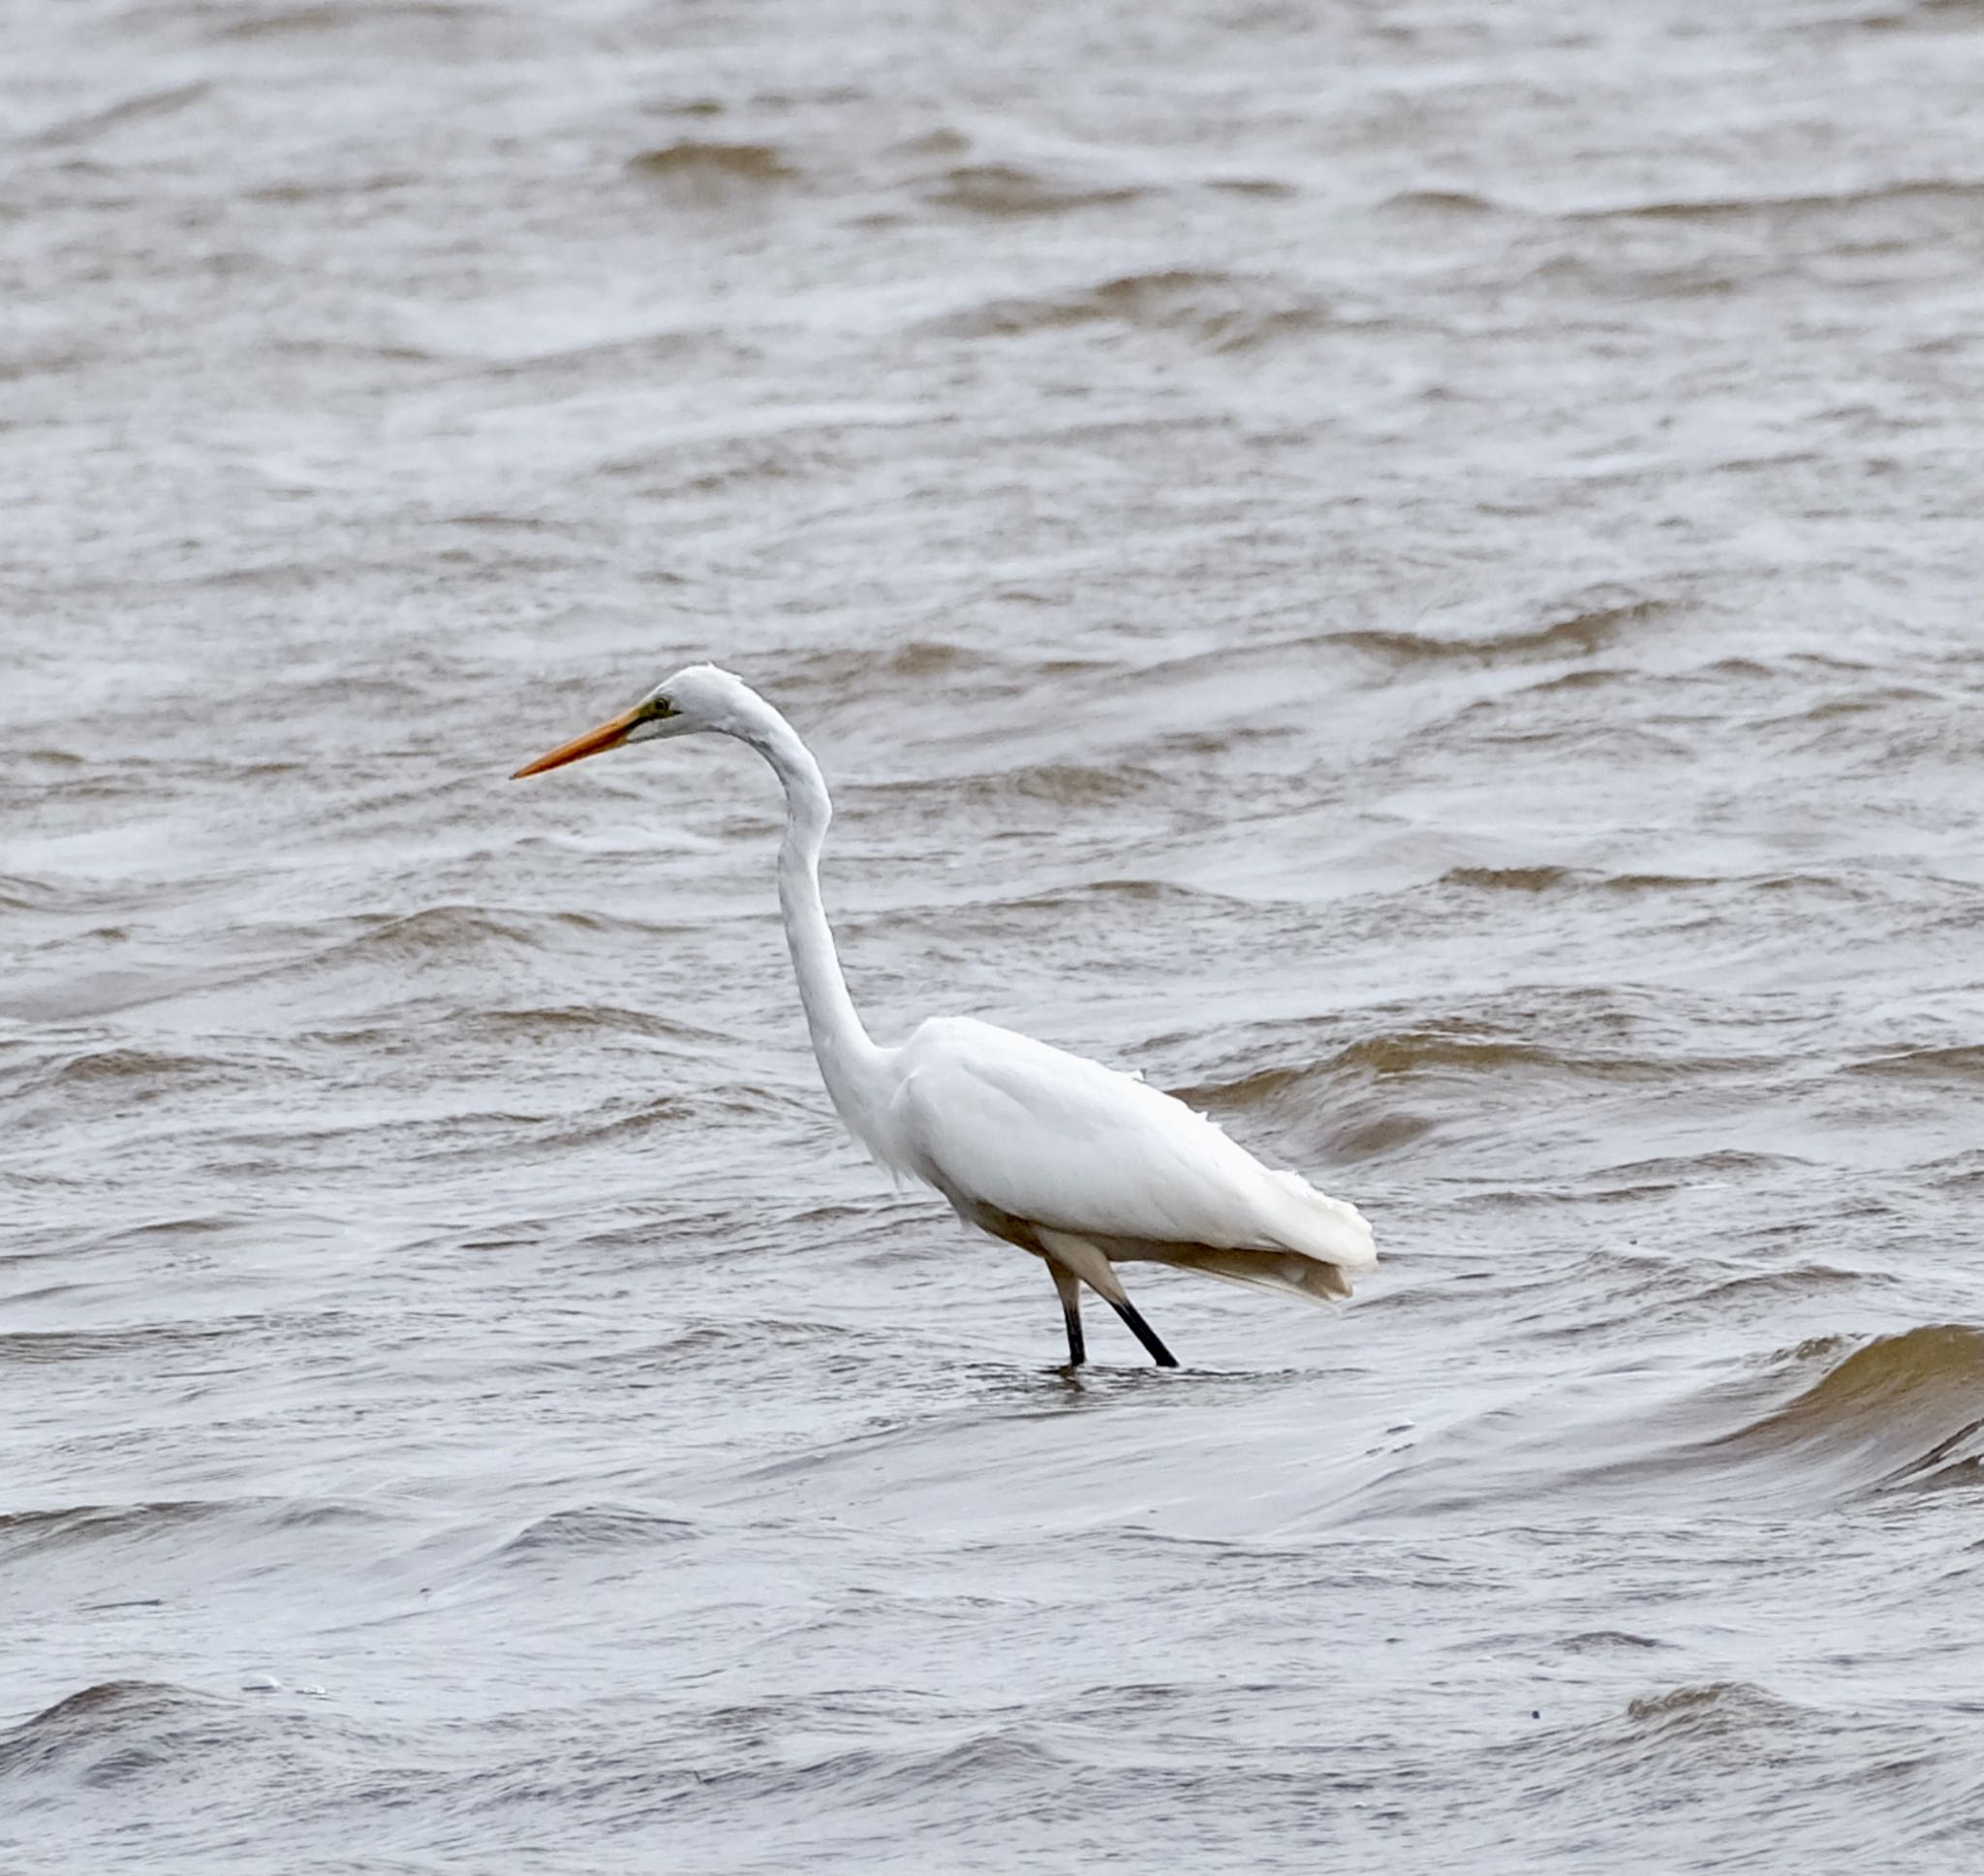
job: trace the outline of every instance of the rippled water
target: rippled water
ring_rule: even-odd
[[[54,1870],[937,1869],[1962,1869],[1984,1848],[1984,1304],[1979,1294],[1984,630],[1978,620],[1984,13],[1961,0],[1085,8],[83,0],[7,15],[0,397],[6,665],[0,699],[0,1859]],[[700,655],[742,670],[815,740],[842,805],[826,877],[856,996],[884,1038],[932,1010],[973,1010],[1144,1070],[1370,1214],[1387,1261],[1336,1316],[1145,1269],[1136,1295],[1187,1368],[1159,1374],[1104,1312],[1075,1381],[1038,1267],[885,1182],[839,1133],[807,1055],[770,892],[777,794],[753,757],[706,743],[624,754],[512,787],[509,769]]]

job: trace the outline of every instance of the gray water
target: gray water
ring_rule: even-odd
[[[1969,1870],[1984,1848],[1984,1304],[1979,1292],[1984,576],[1984,11],[1954,0],[1101,7],[77,0],[8,8],[0,34],[0,1863],[25,1871]],[[704,655],[746,674],[814,741],[839,798],[825,882],[857,1000],[884,1040],[928,1012],[972,1011],[1143,1071],[1369,1214],[1386,1261],[1336,1315],[1139,1266],[1134,1294],[1187,1366],[1161,1374],[1103,1310],[1074,1379],[1039,1266],[886,1181],[839,1131],[809,1059],[770,890],[777,790],[748,752],[703,742],[622,753],[516,785],[508,771]]]

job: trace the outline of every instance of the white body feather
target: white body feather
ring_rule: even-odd
[[[1295,1173],[1268,1169],[1207,1118],[1140,1080],[1008,1030],[966,1018],[941,1018],[924,1022],[888,1061],[895,1085],[887,1106],[888,1126],[874,1144],[884,1161],[948,1194],[1065,1235],[1145,1245],[1284,1252],[1351,1273],[1369,1271],[1378,1261],[1371,1229],[1356,1208],[1317,1191]],[[1250,1280],[1306,1295],[1314,1293],[1301,1281],[1275,1282],[1265,1269]]]

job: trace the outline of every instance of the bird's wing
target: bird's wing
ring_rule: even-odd
[[[1296,1174],[1267,1169],[1207,1119],[1140,1080],[1006,1030],[968,1019],[939,1019],[923,1024],[901,1048],[892,1111],[911,1170],[949,1194],[1057,1231],[1229,1248],[1286,1249],[1349,1270],[1368,1269],[1377,1262],[1369,1227],[1354,1208],[1314,1190]]]

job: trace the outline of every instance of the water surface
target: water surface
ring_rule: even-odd
[[[1979,1246],[1984,642],[1978,630],[1984,18],[1963,4],[1092,6],[90,3],[15,11],[3,32],[0,901],[0,1855],[39,1871],[1218,1869],[1953,1870],[1984,1849]],[[777,793],[748,753],[698,742],[509,784],[509,770],[703,655],[745,673],[814,740],[840,801],[826,881],[857,1000],[884,1039],[930,1011],[969,1010],[1142,1070],[1368,1212],[1387,1261],[1340,1315],[1146,1270],[1135,1295],[1187,1368],[1158,1374],[1104,1311],[1077,1380],[1039,1268],[882,1177],[839,1132],[809,1059],[771,896]]]

